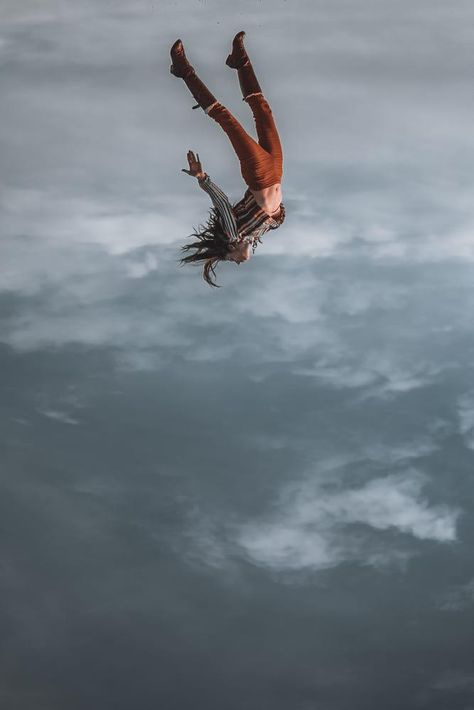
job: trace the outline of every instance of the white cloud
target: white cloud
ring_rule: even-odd
[[[68,424],[72,425],[76,425],[80,424],[79,420],[75,419],[65,412],[53,410],[38,410],[40,414],[52,419]]]
[[[121,255],[144,246],[163,245],[175,242],[177,219],[174,214],[169,215],[159,208],[159,200],[153,201],[150,188],[144,193],[142,199],[147,205],[141,204],[139,210],[133,200],[125,201],[109,196],[96,197],[78,194],[68,195],[57,189],[29,188],[6,188],[2,191],[1,204],[3,213],[2,232],[12,240],[14,236],[27,234],[30,240],[37,245],[36,249],[51,250],[68,247],[84,248],[89,245],[101,246],[109,255]],[[181,214],[192,214],[186,204],[181,210]],[[13,253],[15,242],[7,245],[9,252]],[[166,200],[167,194],[162,191],[160,198]],[[168,201],[173,205],[174,199],[171,194]]]
[[[300,484],[294,484],[281,492],[280,499],[272,515],[266,520],[245,523],[235,528],[235,538],[242,551],[256,564],[282,571],[289,570],[319,569],[334,566],[346,560],[377,561],[380,553],[372,542],[375,531],[391,530],[409,535],[420,540],[431,540],[439,542],[450,542],[456,539],[456,522],[459,512],[444,505],[430,505],[423,493],[424,477],[414,469],[403,473],[372,480],[357,488],[338,490],[336,486],[332,490],[317,481],[306,481]],[[392,551],[389,547],[382,557],[389,558]],[[362,525],[367,528],[351,529],[354,524]]]
[[[367,388],[360,398],[373,397],[389,397],[400,392],[404,392],[424,386],[435,381],[437,376],[447,368],[445,363],[437,365],[429,362],[415,361],[405,357],[395,348],[393,350],[356,352],[347,347],[336,346],[328,349],[325,355],[321,357],[310,367],[295,367],[294,374],[313,377],[323,383],[339,389],[365,387]]]
[[[136,279],[142,278],[151,272],[156,271],[158,264],[157,257],[153,254],[147,251],[143,261],[139,261],[125,260],[124,263],[130,277]]]

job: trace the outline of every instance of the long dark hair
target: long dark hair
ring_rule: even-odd
[[[212,281],[211,273],[216,277],[215,267],[219,261],[224,260],[229,252],[229,246],[230,242],[229,238],[225,233],[220,220],[218,210],[213,206],[209,211],[210,215],[205,225],[200,225],[201,229],[194,231],[190,236],[198,237],[198,240],[187,244],[181,247],[181,250],[185,252],[195,249],[195,252],[183,257],[179,261],[181,266],[187,263],[201,262],[205,262],[202,275],[205,281],[211,286],[221,288],[216,283]]]

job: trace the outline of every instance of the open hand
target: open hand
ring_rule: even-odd
[[[190,149],[187,154],[187,157],[189,165],[189,170],[182,169],[182,171],[192,176],[196,177],[203,174],[202,168],[199,157],[199,154],[197,154],[197,159],[194,154]]]

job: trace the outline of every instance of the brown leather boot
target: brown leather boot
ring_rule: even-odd
[[[258,81],[247,53],[243,44],[243,38],[245,35],[245,31],[241,31],[235,35],[233,42],[233,48],[232,53],[228,55],[226,63],[229,67],[237,69],[240,86],[244,101],[250,94],[263,93]]]
[[[245,48],[243,44],[243,39],[245,35],[245,31],[239,31],[235,36],[233,40],[232,53],[227,56],[226,63],[229,67],[237,69],[248,60],[248,57]]]
[[[185,54],[181,39],[178,39],[173,45],[170,52],[173,63],[170,68],[170,72],[175,76],[183,79],[198,104],[192,107],[194,109],[201,107],[205,110],[213,104],[217,102],[216,98],[197,76],[193,66],[189,64]]]
[[[184,78],[189,74],[194,71],[194,69],[187,59],[181,39],[177,39],[171,48],[170,53],[172,60],[172,64],[170,67],[170,73],[179,78]]]

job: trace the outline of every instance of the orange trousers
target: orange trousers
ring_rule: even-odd
[[[207,114],[219,124],[228,136],[240,162],[241,174],[249,189],[260,190],[281,182],[283,173],[283,157],[281,143],[270,106],[264,96],[260,93],[248,96],[244,99],[249,105],[253,113],[258,139],[258,143],[245,130],[239,122],[225,106],[218,102],[213,106],[206,110]]]

